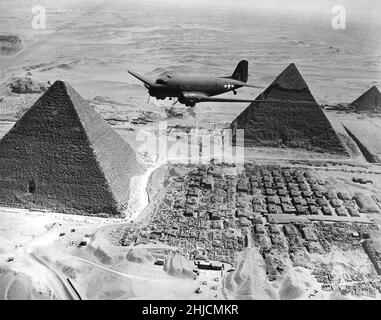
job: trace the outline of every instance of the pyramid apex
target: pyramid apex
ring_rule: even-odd
[[[56,86],[63,87],[68,87],[72,88],[70,84],[67,81],[59,79],[55,81],[54,81],[52,85],[50,87]]]
[[[288,65],[288,66],[276,79],[273,83],[273,85],[277,84],[279,86],[284,89],[299,90],[308,88],[308,87],[302,76],[294,63],[292,63]]]
[[[301,100],[306,101],[316,102],[311,93],[305,81],[294,63],[291,63],[284,69],[265,91],[261,94],[260,98],[263,99],[290,100],[297,101]]]
[[[290,63],[287,68],[296,68],[297,69],[296,65],[294,64],[296,63]]]
[[[66,86],[67,84],[65,81],[61,80],[57,80],[50,86]]]

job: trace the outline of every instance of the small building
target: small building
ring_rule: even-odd
[[[270,229],[270,233],[275,234],[280,234],[280,231],[277,225],[278,224],[270,224],[269,231]]]
[[[155,265],[164,266],[165,264],[165,259],[159,258],[155,261],[154,265],[155,263]]]
[[[347,210],[350,216],[355,217],[360,217],[360,215],[357,209],[353,207],[347,207]]]
[[[336,192],[332,190],[328,190],[330,191],[327,191],[325,195],[326,195],[327,199],[331,200],[332,199],[337,198]]]
[[[188,191],[187,195],[189,196],[187,197],[199,197],[200,193],[200,189],[196,188],[189,188]]]
[[[263,196],[259,195],[254,195],[253,198],[252,202],[254,206],[256,204],[262,205],[264,203],[264,199]]]
[[[240,218],[239,222],[242,227],[247,227],[251,226],[251,224],[250,220],[246,217],[240,217]]]
[[[268,213],[273,214],[277,214],[278,212],[278,207],[274,204],[269,204],[268,207]]]
[[[330,203],[333,208],[337,208],[341,207],[341,205],[340,201],[336,198],[331,198],[330,201]]]
[[[308,197],[312,197],[313,193],[312,191],[303,191],[302,193],[303,197],[308,198]]]
[[[282,203],[286,203],[291,204],[291,199],[289,197],[285,196],[281,196],[280,198],[280,202]]]
[[[237,183],[237,192],[243,192],[247,193],[248,191],[248,183],[247,179],[240,179]]]
[[[339,199],[344,200],[351,200],[351,198],[347,192],[338,192],[337,194]]]
[[[287,203],[282,203],[282,205],[281,205],[283,213],[288,214],[294,213],[295,212],[295,208],[294,206]]]
[[[263,225],[259,224],[255,224],[254,226],[254,230],[256,234],[265,234],[266,232],[266,231]]]
[[[291,190],[290,193],[292,197],[299,197],[300,193],[299,191],[295,190]]]
[[[307,241],[317,241],[318,239],[316,234],[314,230],[310,227],[302,227],[302,233],[304,237]]]
[[[323,192],[319,190],[315,190],[314,192],[315,198],[323,198]]]
[[[267,199],[267,203],[270,204],[280,204],[280,200],[279,197],[274,195],[275,196],[268,196]]]
[[[345,208],[341,207],[338,207],[334,210],[336,210],[336,214],[339,216],[347,216],[347,214]]]
[[[199,260],[198,262],[197,260],[197,265],[198,269],[210,270],[211,266],[210,262],[206,260]]]
[[[286,236],[290,237],[291,236],[297,235],[298,233],[296,227],[292,224],[285,224],[283,227],[284,232]]]
[[[214,181],[212,176],[208,175],[206,176],[204,176],[202,180],[202,185],[204,188],[213,190],[214,188]]]
[[[306,215],[308,214],[307,210],[304,206],[300,205],[296,205],[295,208],[296,206],[296,214],[299,215]]]
[[[222,270],[223,266],[224,265],[220,262],[218,262],[214,261],[210,263],[210,269],[213,270],[218,270],[216,271]]]
[[[319,213],[319,211],[317,207],[315,206],[309,206],[309,213],[312,215],[318,215]]]
[[[301,205],[302,203],[302,198],[300,197],[293,197],[293,203],[296,207],[296,205]]]
[[[327,201],[323,198],[319,198],[317,201],[317,204],[321,207],[328,206],[328,205]]]
[[[324,215],[328,215],[331,216],[332,214],[332,212],[329,206],[323,206],[322,209],[322,211]]]

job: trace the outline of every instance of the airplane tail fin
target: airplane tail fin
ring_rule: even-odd
[[[248,78],[248,62],[247,60],[243,60],[239,62],[231,77],[229,78],[243,82],[247,82]]]

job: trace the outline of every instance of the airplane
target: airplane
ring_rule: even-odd
[[[128,70],[131,75],[143,82],[149,93],[148,102],[151,95],[159,100],[163,100],[167,98],[172,99],[177,99],[174,104],[178,102],[188,107],[193,107],[200,102],[253,102],[253,100],[243,99],[236,99],[216,97],[215,96],[232,91],[236,96],[238,88],[244,87],[263,88],[258,86],[247,83],[248,77],[248,60],[243,60],[238,63],[236,68],[231,76],[217,77],[200,77],[192,76],[170,75],[165,75],[153,80]]]

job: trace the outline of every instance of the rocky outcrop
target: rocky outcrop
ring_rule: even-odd
[[[174,255],[167,259],[164,269],[168,274],[173,276],[187,278],[193,278],[194,276],[192,263],[189,261],[184,257],[180,255]]]
[[[23,77],[19,78],[12,78],[10,82],[5,86],[9,88],[10,92],[20,94],[41,94],[45,92],[49,87],[48,83],[43,83],[35,81],[28,77]]]
[[[126,256],[126,259],[131,262],[138,263],[144,263],[151,262],[151,264],[154,260],[154,258],[147,250],[143,249],[131,248],[128,252]]]

